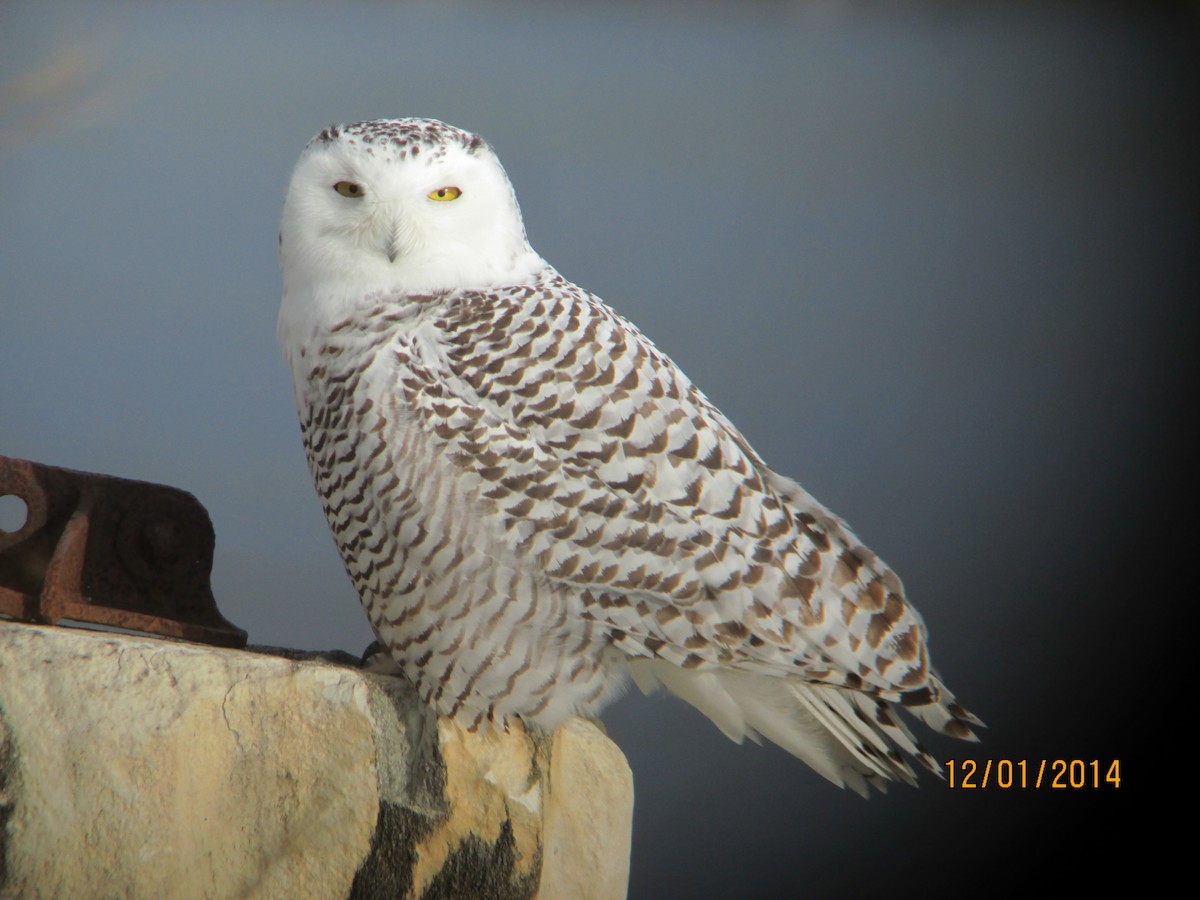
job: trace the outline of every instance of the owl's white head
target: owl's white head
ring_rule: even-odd
[[[425,294],[460,288],[484,288],[523,280],[546,265],[528,244],[514,191],[497,157],[481,137],[429,118],[381,119],[325,129],[308,143],[294,170],[281,217],[280,254],[284,286],[280,334],[338,320],[367,299],[385,294]]]

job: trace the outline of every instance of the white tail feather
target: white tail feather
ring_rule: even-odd
[[[902,754],[909,754],[931,771],[941,774],[936,761],[924,750],[890,704],[868,694],[847,689],[734,670],[688,670],[661,660],[629,660],[629,672],[643,693],[649,693],[661,685],[705,714],[723,733],[736,742],[764,737],[803,761],[833,783],[867,796],[869,784],[883,790],[890,779],[916,784],[916,773]],[[955,718],[952,713],[931,704],[911,709],[920,718],[936,728]]]

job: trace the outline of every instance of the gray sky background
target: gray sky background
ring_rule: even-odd
[[[1139,781],[1174,777],[1142,766],[1133,733],[1175,729],[1149,720],[1173,604],[1194,602],[1188,577],[1160,593],[1177,564],[1172,517],[1181,509],[1178,408],[1195,418],[1181,371],[1197,284],[1196,5],[1153,17],[1120,6],[788,3],[747,4],[349,3],[98,4],[6,1],[0,8],[0,454],[184,487],[206,505],[218,533],[213,585],[221,610],[257,643],[359,652],[372,638],[328,534],[304,464],[286,370],[275,342],[277,220],[289,173],[303,144],[324,125],[383,116],[428,115],[480,132],[495,146],[517,189],[533,245],[566,276],[603,296],[674,357],[776,469],[801,481],[899,571],[931,631],[933,659],[955,693],[990,725],[980,746],[929,739],[938,757],[1129,759],[1119,791],[952,791],[933,777],[866,802],[834,788],[779,750],[733,744],[680,701],[629,695],[603,717],[633,767],[637,792],[631,898],[790,897],[1065,885],[1125,858]]]

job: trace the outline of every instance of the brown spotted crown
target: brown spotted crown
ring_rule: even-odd
[[[456,144],[471,154],[477,153],[488,146],[480,136],[434,119],[417,118],[371,120],[348,125],[335,125],[325,128],[309,142],[309,146],[342,141],[363,146],[371,156],[378,152],[400,159],[428,154],[437,159],[445,154],[448,146]]]

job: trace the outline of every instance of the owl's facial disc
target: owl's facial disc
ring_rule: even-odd
[[[434,293],[516,283],[547,266],[529,245],[513,189],[499,161],[482,139],[431,119],[378,120],[327,129],[311,141],[300,158],[288,189],[280,226],[280,257],[284,284],[286,329],[304,333],[313,323],[337,321],[359,298]]]

